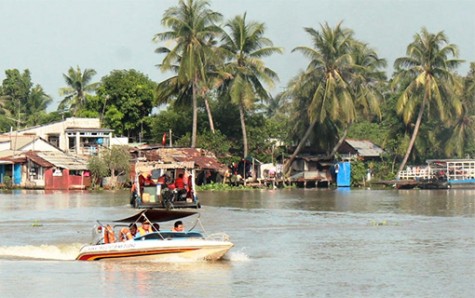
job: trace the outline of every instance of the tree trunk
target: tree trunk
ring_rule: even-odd
[[[192,87],[192,102],[193,114],[192,131],[191,144],[191,148],[195,148],[196,147],[197,139],[197,123],[198,119],[197,100],[197,78],[195,77]]]
[[[214,122],[213,118],[209,104],[208,100],[205,94],[204,99],[205,105],[208,116],[209,121],[210,129],[213,134],[215,133]]]
[[[314,120],[308,128],[305,133],[303,137],[300,141],[297,147],[293,153],[290,157],[285,163],[283,168],[283,172],[286,176],[290,170],[290,167],[293,162],[303,147],[310,135],[318,120]]]
[[[240,119],[242,129],[243,143],[243,157],[246,158],[248,154],[247,134],[246,129],[246,128],[244,116],[244,109],[242,105],[239,105]]]
[[[347,134],[349,130],[350,125],[348,125],[345,129],[343,135],[342,135],[337,143],[332,150],[330,154],[325,157],[328,159],[335,155],[337,151],[340,147],[346,138]]]
[[[408,148],[401,164],[399,168],[398,173],[403,170],[406,164],[413,147],[418,134],[418,130],[419,130],[427,99],[427,93],[426,93],[423,100],[416,122],[415,126]]]

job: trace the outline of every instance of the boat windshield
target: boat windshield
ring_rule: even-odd
[[[147,209],[127,218],[116,220],[114,222],[132,223],[141,221],[143,219],[153,222],[165,222],[183,218],[193,215],[199,214],[198,212],[186,211],[172,211],[152,209]]]
[[[171,232],[157,232],[149,233],[145,235],[136,237],[134,239],[135,241],[142,240],[165,240],[176,239],[197,238],[204,238],[202,234],[198,232],[173,232],[169,231]]]

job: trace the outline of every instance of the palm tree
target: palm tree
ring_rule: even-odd
[[[2,91],[3,95],[0,104],[4,113],[8,119],[15,122],[16,129],[20,129],[20,124],[25,124],[24,118],[26,118],[26,108],[28,103],[28,99],[32,85],[30,72],[27,68],[22,74],[18,69],[5,70],[6,77],[3,81]]]
[[[193,121],[191,147],[196,147],[198,113],[197,98],[200,92],[200,88],[206,88],[207,76],[207,71],[209,60],[213,58],[213,41],[221,31],[220,27],[214,24],[221,20],[221,14],[208,9],[209,3],[205,0],[180,0],[177,6],[168,9],[164,14],[161,24],[171,30],[154,35],[154,41],[159,42],[173,41],[174,47],[170,49],[166,47],[158,47],[155,52],[167,54],[159,66],[162,71],[176,70],[178,83],[183,86],[187,86],[191,85],[192,93]]]
[[[393,86],[397,86],[403,89],[401,94],[397,102],[396,110],[402,117],[405,124],[410,124],[417,112],[417,116],[413,131],[404,157],[400,165],[399,172],[404,168],[414,146],[426,108],[433,106],[438,113],[441,120],[444,120],[450,111],[455,111],[457,115],[460,115],[462,108],[460,101],[455,97],[451,96],[450,84],[453,85],[454,77],[452,72],[462,61],[448,57],[457,57],[458,53],[456,46],[448,43],[448,39],[443,32],[432,34],[428,32],[426,28],[422,28],[421,33],[416,34],[412,43],[408,45],[406,53],[407,56],[396,59],[394,65],[396,70],[396,74],[393,81]],[[408,85],[403,83],[408,81]]]
[[[334,28],[330,28],[328,24],[322,25],[321,28],[322,32],[318,32],[312,28],[305,28],[305,31],[310,34],[313,41],[314,48],[303,46],[295,48],[293,51],[298,51],[302,53],[311,60],[305,72],[301,73],[297,79],[293,80],[286,91],[290,98],[293,94],[301,94],[301,89],[306,91],[310,98],[309,104],[305,110],[308,114],[309,125],[293,153],[284,165],[284,173],[288,172],[294,159],[304,146],[311,135],[317,122],[323,123],[330,119],[340,119],[346,122],[350,122],[354,120],[356,116],[355,108],[351,95],[350,87],[346,80],[350,75],[353,66],[352,59],[350,52],[353,40],[352,38],[353,32],[342,28],[340,23]]]
[[[223,33],[221,48],[227,57],[224,69],[226,74],[225,78],[217,85],[226,86],[221,90],[227,93],[233,103],[237,105],[239,110],[243,141],[243,156],[247,158],[248,152],[247,135],[246,131],[245,116],[246,111],[252,108],[257,98],[268,101],[271,97],[262,84],[264,83],[272,87],[275,80],[279,80],[277,74],[273,71],[265,66],[264,62],[261,58],[270,56],[275,53],[282,53],[282,48],[274,47],[272,41],[264,36],[265,27],[263,23],[253,22],[246,22],[246,13],[242,16],[238,16],[227,22],[226,27],[229,28],[229,34],[226,32]]]
[[[286,106],[287,103],[282,95],[283,94],[278,94],[278,95],[270,97],[265,105],[261,106],[266,117],[271,118],[275,116],[278,112],[282,110],[284,106]]]
[[[338,133],[339,128],[343,130],[332,149],[327,155],[327,159],[334,155],[345,139],[351,124],[357,120],[359,113],[363,116],[380,115],[379,104],[381,95],[377,90],[378,82],[384,78],[384,73],[379,69],[385,66],[385,60],[378,58],[376,53],[366,45],[354,39],[352,31],[341,27],[341,22],[334,28],[330,28],[328,24],[322,25],[320,33],[310,27],[305,29],[312,37],[314,48],[306,47],[297,47],[293,51],[299,51],[311,60],[306,70],[293,80],[289,86],[286,96],[296,98],[308,103],[304,110],[308,115],[300,118],[306,119],[308,125],[294,152],[284,165],[284,173],[288,172],[293,161],[315,131],[316,126]]]
[[[185,106],[190,104],[189,100],[192,96],[193,86],[192,82],[181,82],[177,74],[157,84],[155,101],[154,103],[158,106],[164,104],[169,104],[172,100],[175,106]],[[207,113],[209,122],[210,130],[213,134],[215,133],[214,122],[208,98],[209,92],[208,83],[204,81],[200,83],[201,87],[198,93],[198,97],[203,99]],[[217,71],[214,70],[215,66],[211,62],[207,71],[206,74],[210,76],[216,75]],[[169,68],[174,72],[178,72],[179,66],[174,65]],[[211,79],[207,78],[208,82]]]
[[[43,88],[39,85],[35,85],[31,90],[30,94],[29,94],[27,102],[26,111],[28,115],[27,120],[28,125],[37,125],[41,123],[41,117],[37,117],[42,113],[46,113],[47,106],[52,102],[52,98],[44,92]]]
[[[466,151],[467,146],[475,143],[473,142],[475,135],[475,113],[474,115],[475,107],[475,63],[471,63],[469,74],[465,78],[457,77],[456,92],[457,96],[461,98],[462,110],[459,116],[455,118],[455,124],[450,128],[451,133],[449,138],[444,147],[446,155],[450,156],[456,154],[459,158],[463,158]]]
[[[77,113],[81,107],[85,106],[86,94],[89,92],[93,92],[98,88],[99,83],[91,83],[92,77],[96,75],[96,71],[92,69],[86,69],[82,72],[78,65],[77,68],[70,67],[67,74],[62,74],[68,87],[61,88],[59,92],[61,96],[66,96],[60,103],[57,110],[72,110],[73,115]]]

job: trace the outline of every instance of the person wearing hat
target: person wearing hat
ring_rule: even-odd
[[[138,228],[137,233],[138,234],[141,236],[142,236],[149,233],[153,232],[152,227],[150,221],[149,221],[145,219],[142,223],[142,226]]]

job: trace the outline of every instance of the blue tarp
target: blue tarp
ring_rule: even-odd
[[[349,162],[339,162],[337,165],[336,173],[337,179],[337,187],[350,187],[351,185],[351,163]]]
[[[17,163],[19,164],[14,164],[14,170],[13,177],[14,175],[13,184],[17,185],[21,184],[21,164]]]

